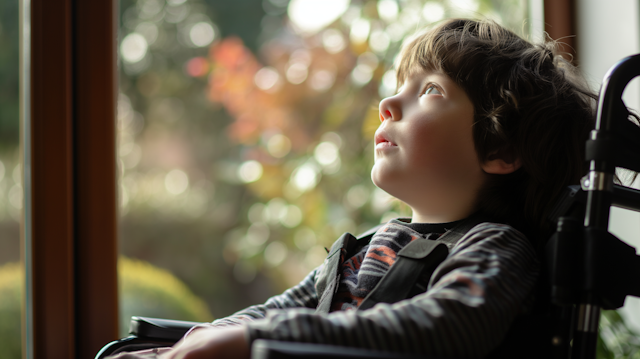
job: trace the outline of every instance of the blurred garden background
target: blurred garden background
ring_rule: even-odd
[[[379,124],[377,102],[395,91],[393,61],[405,37],[434,22],[457,16],[490,18],[524,36],[530,36],[529,3],[520,0],[123,0],[119,4],[119,94],[117,106],[118,152],[121,335],[125,335],[130,315],[142,315],[207,322],[264,300],[299,282],[308,272],[323,262],[326,248],[343,232],[359,233],[391,217],[409,214],[373,185],[368,177],[373,159],[372,135]],[[22,270],[19,266],[19,228],[22,204],[18,109],[18,0],[0,0],[0,319],[0,350],[19,358],[19,307]]]

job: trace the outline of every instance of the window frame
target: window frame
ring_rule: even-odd
[[[116,59],[116,0],[94,2],[65,0],[22,0],[21,5],[22,16],[21,41],[21,92],[23,96],[21,110],[21,136],[23,157],[25,201],[22,231],[23,257],[26,269],[26,302],[23,331],[23,356],[27,358],[80,358],[93,357],[104,344],[117,338],[118,332],[116,177],[115,122],[117,90]]]

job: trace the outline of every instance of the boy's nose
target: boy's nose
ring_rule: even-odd
[[[380,112],[380,118],[381,122],[384,122],[385,119],[391,119],[392,115],[390,111],[388,110],[384,110],[384,116],[382,112]]]
[[[398,116],[397,111],[394,107],[393,101],[392,98],[385,98],[380,102],[379,109],[379,114],[381,122],[384,122],[384,120],[396,120]]]

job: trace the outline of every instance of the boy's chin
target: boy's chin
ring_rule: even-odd
[[[392,196],[397,198],[398,197],[392,193],[396,192],[393,190],[394,186],[392,184],[392,178],[384,177],[385,176],[380,176],[380,174],[375,172],[375,170],[372,170],[371,177],[372,181],[374,185],[388,194]]]
[[[374,185],[379,188],[384,190],[383,186],[384,182],[385,181],[382,181],[380,173],[377,170],[375,164],[371,171],[371,179]]]
[[[374,184],[379,188],[389,193],[393,185],[398,179],[397,173],[390,171],[387,168],[386,170],[379,164],[375,164],[371,171],[371,179]]]

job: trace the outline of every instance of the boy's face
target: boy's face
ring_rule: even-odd
[[[395,197],[407,203],[413,209],[413,222],[445,222],[461,219],[473,213],[478,191],[484,182],[486,175],[483,171],[475,150],[472,132],[474,112],[473,104],[464,91],[451,79],[442,73],[418,69],[410,74],[397,94],[381,101],[379,108],[382,123],[375,134],[375,163],[372,169],[372,181],[379,187]]]

